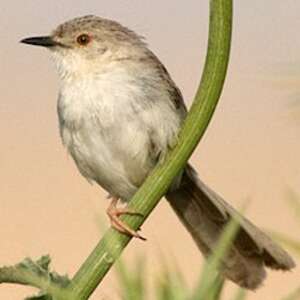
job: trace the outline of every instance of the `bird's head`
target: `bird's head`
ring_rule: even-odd
[[[92,72],[103,70],[112,62],[124,60],[144,51],[145,45],[141,37],[117,22],[90,15],[73,19],[58,26],[50,35],[46,36],[32,37],[21,40],[22,43],[33,45],[46,47],[50,50],[60,75],[63,77],[70,76],[78,76]]]

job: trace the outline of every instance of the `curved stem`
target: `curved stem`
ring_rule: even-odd
[[[124,217],[124,221],[134,229],[138,229],[143,223],[151,212],[155,207],[166,192],[173,179],[185,165],[204,133],[210,121],[215,109],[222,90],[226,74],[229,59],[231,39],[232,17],[232,0],[210,0],[210,21],[208,47],[206,61],[202,77],[194,102],[185,122],[180,134],[177,146],[171,151],[166,160],[162,165],[157,166],[129,203],[130,208],[143,214],[144,218],[136,217]],[[105,234],[94,250],[75,275],[68,289],[73,293],[75,299],[88,299],[129,242],[130,238],[111,229],[109,229]]]

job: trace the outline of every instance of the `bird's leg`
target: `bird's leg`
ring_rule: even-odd
[[[112,196],[111,198],[112,198],[111,202],[107,210],[107,214],[110,218],[111,226],[118,231],[127,235],[138,238],[142,240],[147,240],[143,237],[137,232],[132,229],[126,224],[118,218],[122,215],[133,215],[142,216],[142,214],[135,212],[132,211],[127,208],[117,208],[118,198]]]

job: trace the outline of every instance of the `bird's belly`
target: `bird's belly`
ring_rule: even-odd
[[[175,111],[172,102],[169,98],[169,93],[162,93],[150,86],[145,90],[147,80],[143,77],[142,81],[133,74],[126,71],[120,67],[100,75],[96,79],[92,77],[76,80],[63,86],[60,92],[58,104],[58,111],[61,134],[63,141],[76,163],[80,171],[88,180],[96,182],[113,195],[126,200],[130,199],[145,179],[157,162],[158,158],[164,157],[165,153],[175,140],[183,116]]]
[[[129,200],[136,191],[154,165],[153,161],[149,158],[148,147],[148,135],[136,126],[139,124],[128,124],[121,127],[116,122],[116,125],[104,130],[99,128],[93,124],[83,126],[75,130],[66,128],[62,128],[62,135],[63,141],[74,160],[81,174],[90,181],[95,181],[111,194],[124,200]]]

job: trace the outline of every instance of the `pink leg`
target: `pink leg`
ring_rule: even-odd
[[[112,197],[112,200],[107,210],[107,214],[109,217],[111,222],[111,226],[120,232],[128,235],[134,237],[138,238],[142,240],[146,240],[145,238],[140,235],[140,234],[132,229],[126,224],[119,219],[120,216],[125,214],[130,215],[134,215],[143,216],[139,213],[133,212],[126,208],[117,208],[118,198]]]

